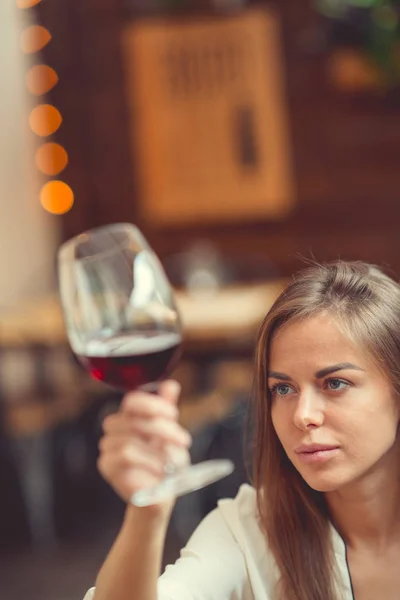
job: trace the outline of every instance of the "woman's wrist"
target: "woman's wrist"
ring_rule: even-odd
[[[145,531],[147,535],[152,533],[164,535],[168,526],[171,513],[174,505],[173,501],[170,502],[146,507],[137,507],[129,503],[127,505],[124,518],[124,526],[134,529],[136,532]]]

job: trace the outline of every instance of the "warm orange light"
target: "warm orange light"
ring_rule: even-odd
[[[36,165],[41,172],[47,175],[53,176],[58,174],[65,169],[68,163],[68,154],[62,146],[56,143],[46,143],[39,147],[36,153],[35,159]]]
[[[40,3],[42,1],[40,0],[16,0],[16,4],[18,8],[23,9],[31,8],[32,7]]]
[[[32,130],[37,136],[45,137],[50,135],[57,131],[61,124],[62,120],[61,114],[54,106],[47,104],[40,104],[31,111],[29,119],[29,123]]]
[[[46,65],[35,65],[29,69],[26,78],[27,87],[30,93],[37,96],[43,95],[49,92],[59,81],[57,74],[52,68]]]
[[[40,194],[40,200],[42,205],[45,210],[53,214],[61,215],[69,211],[73,205],[74,201],[74,195],[72,189],[65,182],[58,180],[53,180],[45,184],[42,188]]]
[[[32,25],[25,29],[21,34],[20,42],[22,51],[28,54],[34,53],[39,51],[45,47],[51,39],[51,35],[47,29],[41,26],[36,25]]]

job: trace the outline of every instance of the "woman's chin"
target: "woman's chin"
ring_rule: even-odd
[[[343,482],[337,478],[318,475],[310,477],[311,476],[303,477],[308,486],[315,491],[323,493],[327,493],[335,491],[343,485]]]

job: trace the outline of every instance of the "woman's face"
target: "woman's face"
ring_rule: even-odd
[[[271,416],[276,433],[288,457],[304,479],[313,489],[323,492],[337,490],[347,485],[361,480],[376,469],[385,469],[389,458],[394,451],[399,419],[399,404],[388,379],[373,363],[338,327],[333,317],[326,314],[285,325],[278,331],[271,344],[268,384],[272,400]]]

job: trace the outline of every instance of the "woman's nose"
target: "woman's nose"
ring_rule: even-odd
[[[309,391],[304,392],[299,395],[293,418],[294,423],[296,427],[302,430],[307,430],[307,429],[320,427],[324,421],[324,413],[322,404],[320,399],[315,391],[307,390]]]

